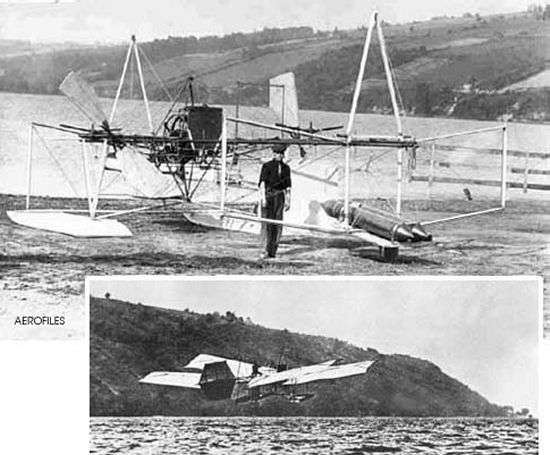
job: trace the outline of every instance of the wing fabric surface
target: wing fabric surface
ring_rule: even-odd
[[[266,377],[259,377],[251,380],[249,384],[249,388],[257,387],[279,383],[284,383],[289,380],[300,376],[322,371],[334,364],[338,360],[331,360],[329,361],[304,367],[295,368],[272,374]]]
[[[201,373],[197,372],[152,372],[140,380],[139,382],[148,384],[170,386],[187,388],[200,389],[199,381],[201,377]]]
[[[291,378],[282,385],[297,385],[319,381],[327,380],[331,380],[358,375],[367,373],[368,368],[375,362],[368,361],[362,362],[336,366],[331,366],[326,369]]]
[[[248,384],[248,388],[253,388],[277,384],[284,386],[292,386],[321,381],[338,379],[363,374],[367,372],[373,361],[366,361],[341,365],[335,365],[336,359],[319,364],[296,368],[272,374],[270,369],[263,369],[265,374],[252,379]],[[246,377],[252,375],[252,364],[205,354],[200,354],[188,363],[185,368],[196,371],[176,372],[153,372],[142,378],[139,382],[148,384],[200,389],[199,382],[205,365],[218,362],[226,362],[232,373],[237,377]]]
[[[107,123],[107,117],[103,110],[101,103],[94,90],[83,78],[72,70],[64,79],[59,88],[67,97],[90,121],[98,126]]]
[[[366,373],[368,369],[374,362],[368,361],[342,365],[333,365],[337,361],[332,360],[321,364],[287,370],[267,377],[260,377],[249,382],[249,388],[258,387],[277,383],[284,386],[298,385],[308,383],[325,380],[332,380],[362,374]]]

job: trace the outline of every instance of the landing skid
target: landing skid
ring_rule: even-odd
[[[392,247],[384,246],[379,246],[379,252],[380,258],[384,260],[386,262],[395,262],[398,256],[399,248],[398,246],[390,246]]]

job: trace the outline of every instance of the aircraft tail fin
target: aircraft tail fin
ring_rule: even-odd
[[[299,127],[299,115],[297,94],[294,73],[288,72],[277,76],[269,80],[269,106],[279,117],[278,122],[291,127]]]

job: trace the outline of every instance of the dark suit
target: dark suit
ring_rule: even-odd
[[[285,163],[274,159],[264,164],[261,170],[259,184],[264,183],[266,204],[262,209],[262,217],[282,221],[285,203],[285,191],[291,187],[291,174],[290,167]],[[266,223],[262,227],[262,234],[264,234],[266,239],[266,253],[271,257],[275,257],[282,230],[282,225]]]

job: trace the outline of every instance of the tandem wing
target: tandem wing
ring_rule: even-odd
[[[249,363],[208,354],[199,354],[182,368],[186,371],[178,372],[152,372],[143,378],[138,382],[150,384],[198,389],[201,389],[201,376],[204,380],[204,372],[208,369],[215,365],[225,364],[231,373],[232,377],[236,379],[250,377],[253,373],[253,364]],[[259,372],[265,374],[271,373],[272,369],[263,367],[259,367]]]
[[[261,387],[262,386],[277,384],[284,386],[298,385],[308,383],[325,380],[332,380],[366,373],[368,369],[374,362],[372,361],[367,361],[341,365],[335,365],[336,360],[332,360],[320,364],[288,370],[265,377],[261,377],[251,380],[249,384],[249,388]]]
[[[199,381],[202,373],[198,372],[154,372],[150,373],[139,381],[141,383],[156,385],[180,387],[195,389],[200,389]]]
[[[369,368],[374,362],[370,361],[361,362],[350,364],[329,367],[323,370],[304,375],[297,376],[286,381],[283,385],[297,385],[326,380],[333,380],[358,375],[365,374]]]

